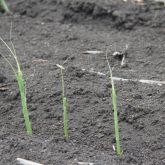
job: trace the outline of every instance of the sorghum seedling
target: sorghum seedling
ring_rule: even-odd
[[[25,122],[26,132],[27,130],[28,135],[32,135],[32,130],[31,123],[29,119],[29,115],[27,107],[26,94],[26,89],[25,82],[23,76],[22,70],[21,69],[20,64],[18,60],[14,46],[11,39],[11,30],[10,33],[10,40],[12,47],[11,49],[8,44],[0,37],[0,41],[4,44],[9,51],[13,57],[16,63],[16,68],[12,65],[8,59],[1,53],[2,56],[5,60],[11,67],[14,73],[17,80],[20,93],[22,106],[22,110]]]
[[[108,78],[110,78],[110,82],[112,86],[112,89],[111,94],[113,107],[114,113],[114,124],[115,132],[116,146],[115,148],[117,155],[121,155],[123,153],[120,145],[119,134],[118,118],[117,109],[117,100],[115,87],[113,79],[112,71],[109,61],[108,62],[107,51],[106,53],[106,58],[108,65],[110,77]]]
[[[61,71],[61,81],[62,95],[63,109],[63,121],[64,131],[64,135],[65,139],[68,139],[69,138],[68,127],[68,111],[67,113],[68,106],[67,99],[65,95],[65,91],[64,82],[63,70],[66,69],[64,67],[58,64],[57,63],[57,67],[59,67]]]

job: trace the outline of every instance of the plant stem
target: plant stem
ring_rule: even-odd
[[[22,110],[25,122],[26,132],[27,130],[28,135],[32,135],[32,129],[31,124],[29,119],[29,115],[27,107],[26,94],[26,90],[25,83],[23,77],[23,75],[21,69],[16,53],[14,46],[11,40],[11,29],[10,31],[10,41],[12,45],[12,50],[9,46],[0,36],[0,42],[1,40],[4,45],[5,45],[12,55],[16,63],[17,69],[15,69],[8,59],[4,56],[2,54],[2,56],[8,64],[9,64],[13,71],[17,80],[20,93],[21,97]],[[12,25],[11,28],[12,30]]]
[[[21,97],[22,109],[23,114],[25,122],[25,125],[27,132],[28,135],[32,135],[32,130],[31,123],[29,119],[29,114],[27,108],[26,93],[25,83],[23,77],[22,72],[20,71],[18,71],[17,76],[17,80],[18,84]]]
[[[61,81],[62,93],[62,98],[66,97],[65,96],[65,92],[64,81],[63,73],[63,69],[61,67]]]
[[[120,144],[119,133],[118,118],[117,109],[117,101],[115,89],[114,84],[112,77],[111,76],[112,90],[112,98],[114,113],[114,122],[115,132],[116,146],[117,155],[121,155],[122,151],[121,150]]]
[[[65,96],[63,99],[63,117],[64,119],[63,120],[64,124],[63,122],[64,126],[64,136],[67,140],[69,138],[68,131],[68,119],[67,110],[68,104],[67,106],[68,102],[67,104],[67,99]]]
[[[67,98],[65,96],[64,79],[63,74],[63,70],[61,67],[61,80],[62,90],[62,94],[63,108],[63,121],[64,131],[64,135],[65,139],[68,139],[69,138],[68,127],[68,112],[67,111],[68,107]]]
[[[112,86],[112,90],[111,94],[113,107],[114,113],[114,125],[115,133],[116,147],[116,151],[117,155],[121,155],[122,153],[121,147],[120,146],[119,131],[118,121],[117,106],[117,99],[115,87],[113,79],[112,71],[109,61],[108,62],[107,51],[106,54],[106,59],[108,64],[110,76],[110,81]]]
[[[10,13],[10,11],[6,2],[4,1],[6,0],[0,0],[0,7],[1,5],[3,9],[8,13]]]

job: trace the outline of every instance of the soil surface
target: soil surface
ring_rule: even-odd
[[[13,23],[12,37],[17,53],[19,59],[22,65],[26,82],[28,108],[33,129],[33,135],[29,137],[26,133],[22,114],[20,97],[16,80],[10,67],[0,55],[0,164],[9,165],[17,165],[16,158],[22,158],[47,165],[75,165],[79,162],[90,162],[96,165],[165,165],[165,85],[155,84],[149,84],[136,81],[141,79],[148,80],[161,81],[165,83],[165,8],[163,3],[150,0],[143,3],[135,3],[134,0],[125,2],[120,0],[51,0],[8,0],[9,7],[13,13],[13,16],[6,14],[1,9],[0,18],[0,36],[9,44],[10,25],[11,19]],[[120,133],[120,140],[123,151],[123,155],[118,157],[113,149],[115,143],[113,113],[111,98],[111,87],[108,77],[108,69],[105,54],[106,50],[110,63],[113,68],[113,76],[128,79],[134,79],[134,81],[115,81],[117,96]],[[60,64],[65,67],[64,76],[66,94],[69,104],[69,128],[70,138],[66,141],[63,137],[63,126],[61,94],[61,82],[60,71],[56,64]],[[1,54],[8,58],[13,65],[15,64],[5,46],[1,42],[0,47]],[[121,68],[121,62],[122,58],[113,56],[114,52],[121,52],[126,58],[126,65]],[[102,53],[92,54],[86,53],[86,51],[103,51]]]

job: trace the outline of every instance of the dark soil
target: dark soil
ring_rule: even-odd
[[[104,53],[100,54],[85,54],[84,52],[88,50],[99,50],[103,51],[108,50],[108,57],[113,68],[113,76],[131,79],[145,79],[161,81],[165,81],[165,9],[164,4],[152,1],[147,1],[142,5],[130,1],[126,2],[119,0],[32,0],[26,1],[20,0],[9,0],[8,3],[13,13],[13,16],[6,14],[2,11],[0,15],[0,36],[7,42],[9,42],[10,21],[13,21],[13,39],[17,52],[19,58],[23,68],[27,89],[27,97],[28,107],[33,128],[33,136],[28,136],[25,131],[20,99],[17,83],[10,68],[0,55],[0,151],[0,165],[16,165],[16,158],[18,157],[42,163],[45,165],[68,165],[79,164],[75,162],[92,162],[96,165],[165,165],[165,86],[153,85],[130,81],[126,82],[119,81],[115,81],[117,93],[121,144],[123,149],[123,155],[120,157],[116,156],[113,146],[115,144],[113,118],[113,113],[111,99],[111,86],[109,83],[108,76],[95,74],[97,73],[87,72],[92,70],[99,72],[107,73],[108,69]],[[63,131],[60,71],[55,64],[64,64],[65,70],[64,75],[66,95],[69,103],[69,127],[70,137],[68,141],[63,140]],[[120,68],[121,59],[112,57],[112,53],[116,51],[123,51],[127,44],[128,46],[126,59],[128,67]],[[1,43],[0,52],[7,57],[9,53]],[[10,59],[11,63],[15,62]]]

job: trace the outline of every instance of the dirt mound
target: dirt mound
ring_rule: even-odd
[[[40,0],[36,1],[31,0],[29,1],[12,2],[13,6],[12,7],[14,12],[34,18],[37,17],[41,17],[46,20],[52,22],[55,18],[55,14],[61,14],[61,21],[73,22],[76,23],[82,23],[86,22],[91,24],[96,23],[114,27],[120,29],[131,29],[137,26],[165,27],[165,13],[164,4],[153,1],[146,0],[144,4],[139,4],[132,1],[125,2],[123,1],[110,1],[112,0],[106,1],[94,1],[72,0],[67,1],[61,0],[52,0],[48,1],[44,0]]]
[[[146,1],[143,5],[139,5],[129,1],[126,3],[121,1],[117,1],[113,4],[110,0],[107,4],[103,3],[99,3],[88,1],[76,1],[71,0],[65,5],[66,11],[66,13],[64,13],[64,20],[67,20],[75,22],[82,22],[82,20],[88,20],[88,22],[93,21],[91,20],[96,20],[106,25],[110,25],[113,27],[118,28],[131,29],[135,26],[139,25],[156,27],[159,26],[165,26],[165,14],[164,5],[162,2],[161,4],[151,3],[151,1]],[[159,12],[162,11],[164,12]]]
[[[163,5],[149,1],[145,1],[145,5],[140,6],[131,2],[125,3],[119,0],[62,0],[10,0],[8,2],[10,7],[14,13],[13,20],[13,29],[12,36],[19,60],[23,69],[24,77],[26,81],[27,102],[31,123],[32,121],[33,132],[33,136],[27,136],[24,126],[24,122],[21,107],[20,95],[17,82],[9,65],[5,63],[4,59],[0,57],[0,93],[0,164],[9,165],[16,165],[16,158],[19,157],[41,163],[45,165],[66,165],[79,164],[76,162],[92,162],[96,165],[165,165],[165,107],[165,89],[163,84],[165,79],[165,63],[164,56],[165,49],[164,12],[165,10]],[[113,69],[113,74],[115,78],[115,84],[117,95],[117,100],[119,119],[120,137],[123,153],[122,157],[116,156],[114,149],[115,142],[114,129],[113,111],[111,99],[111,84],[109,83],[108,70],[105,53],[108,49],[108,58]],[[67,142],[63,136],[63,116],[61,94],[61,82],[60,71],[55,64],[62,64],[65,68],[64,72],[65,90],[69,105],[68,109],[69,121],[69,133],[70,137]],[[1,21],[0,28],[1,37],[10,45],[9,37],[11,17],[2,13],[0,16]],[[0,44],[0,52],[13,64],[15,64],[5,47]],[[121,62],[124,53],[127,65],[121,68]],[[112,54],[121,54],[121,58],[115,58]],[[147,80],[151,80],[158,83],[149,84]]]

